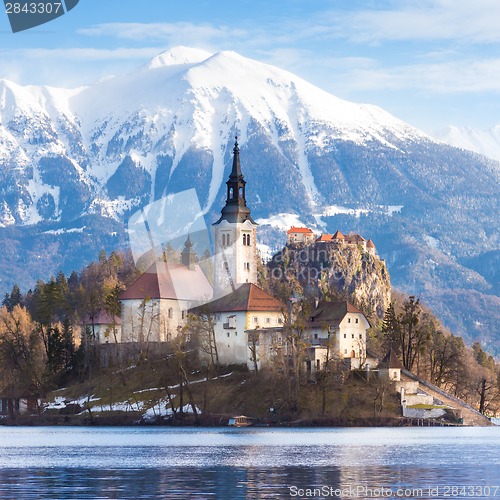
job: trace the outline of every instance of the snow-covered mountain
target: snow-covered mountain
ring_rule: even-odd
[[[1,123],[0,156],[3,165],[16,166],[12,186],[19,196],[4,204],[1,224],[31,224],[47,218],[73,217],[79,211],[98,211],[117,216],[133,205],[160,197],[171,184],[176,188],[176,171],[187,155],[195,151],[206,156],[208,167],[203,173],[210,186],[204,200],[206,208],[212,206],[224,178],[224,168],[235,133],[239,133],[242,146],[259,135],[265,135],[267,143],[291,166],[301,196],[310,206],[325,201],[311,170],[310,155],[320,156],[335,149],[336,141],[349,142],[361,147],[374,143],[396,151],[402,142],[417,142],[428,139],[424,134],[374,106],[353,104],[337,98],[282,70],[244,58],[233,52],[210,53],[181,47],[159,55],[147,65],[126,76],[109,79],[92,86],[71,91],[41,87],[22,87],[7,81],[1,81],[0,92]],[[137,189],[120,185],[122,175],[140,175],[142,183]]]
[[[374,240],[380,253],[387,261],[395,284],[426,299],[458,332],[486,324],[484,330],[500,339],[499,322],[481,317],[485,308],[500,310],[493,265],[499,245],[498,198],[499,164],[484,157],[443,144],[375,106],[350,103],[325,92],[290,73],[230,52],[211,53],[180,47],[161,54],[131,74],[106,79],[91,86],[70,90],[19,85],[0,80],[0,252],[8,258],[0,268],[0,285],[4,291],[16,281],[27,287],[41,274],[75,267],[74,248],[80,249],[80,262],[95,257],[100,247],[111,249],[120,243],[124,224],[133,211],[163,196],[195,187],[209,225],[222,207],[235,134],[239,136],[242,166],[248,184],[247,197],[254,218],[261,224],[260,234],[272,248],[283,242],[282,224],[291,220],[322,230],[359,231]],[[456,307],[454,290],[465,291],[472,308]],[[470,336],[482,335],[482,326]]]
[[[464,127],[449,126],[433,133],[433,137],[449,145],[469,150],[484,155],[497,161],[500,161],[500,125],[498,125],[488,130],[480,130],[472,128]]]

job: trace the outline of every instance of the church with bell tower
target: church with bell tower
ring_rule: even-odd
[[[246,183],[241,169],[238,137],[236,137],[233,153],[233,160],[232,169],[227,182],[227,195],[225,205],[222,209],[220,218],[213,225],[213,235],[215,260],[214,265],[214,297],[230,293],[244,283],[257,283],[257,258],[256,233],[257,225],[251,216],[250,210],[246,202]]]

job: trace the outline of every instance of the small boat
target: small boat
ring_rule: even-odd
[[[228,425],[231,426],[240,427],[244,427],[253,425],[253,418],[242,415],[239,415],[241,416],[236,416],[229,419]]]

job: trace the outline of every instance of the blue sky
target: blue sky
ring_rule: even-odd
[[[12,34],[5,14],[0,15],[0,76],[22,84],[45,84],[70,87],[91,83],[106,75],[124,73],[144,63],[159,52],[178,45],[197,47],[212,51],[229,50],[290,70],[336,96],[352,101],[376,104],[427,132],[451,124],[485,129],[500,123],[500,1],[495,0],[278,0],[189,1],[153,0],[80,0],[78,6],[55,21],[28,31]]]

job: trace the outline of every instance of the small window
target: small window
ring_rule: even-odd
[[[225,270],[229,270],[229,264],[226,262],[224,262],[224,268]]]
[[[348,318],[348,323],[351,323],[351,318]]]
[[[280,318],[278,318],[278,324],[283,324],[283,320],[280,316]]]
[[[357,317],[355,320],[356,325],[357,324],[359,323],[359,319]]]
[[[250,246],[250,235],[247,235],[247,245]]]
[[[318,339],[318,335],[316,332],[314,335],[314,339]]]
[[[362,337],[362,334],[359,334],[359,338],[362,339],[363,335]]]
[[[272,323],[271,322],[271,318],[267,317],[265,319],[265,323],[268,324]]]
[[[171,319],[173,318],[173,310],[174,309],[170,308],[168,310],[168,318]]]
[[[221,313],[217,313],[216,316],[216,321],[220,321],[221,319]]]
[[[319,370],[320,370],[320,363],[321,363],[320,359],[317,359],[316,362],[316,369]]]
[[[253,317],[252,320],[254,324],[258,323],[258,319],[257,317]]]
[[[344,339],[348,338],[347,337],[346,333],[345,335],[344,333]]]
[[[352,334],[352,338],[353,340],[355,336],[353,335],[355,334]]]
[[[235,336],[237,336],[237,332],[235,332]]]
[[[227,332],[227,336],[229,339],[230,335],[230,332]]]
[[[347,355],[348,352],[346,348],[344,351],[345,356],[346,355]]]
[[[184,319],[186,318],[186,312],[184,309],[181,313],[181,319],[185,320]]]

